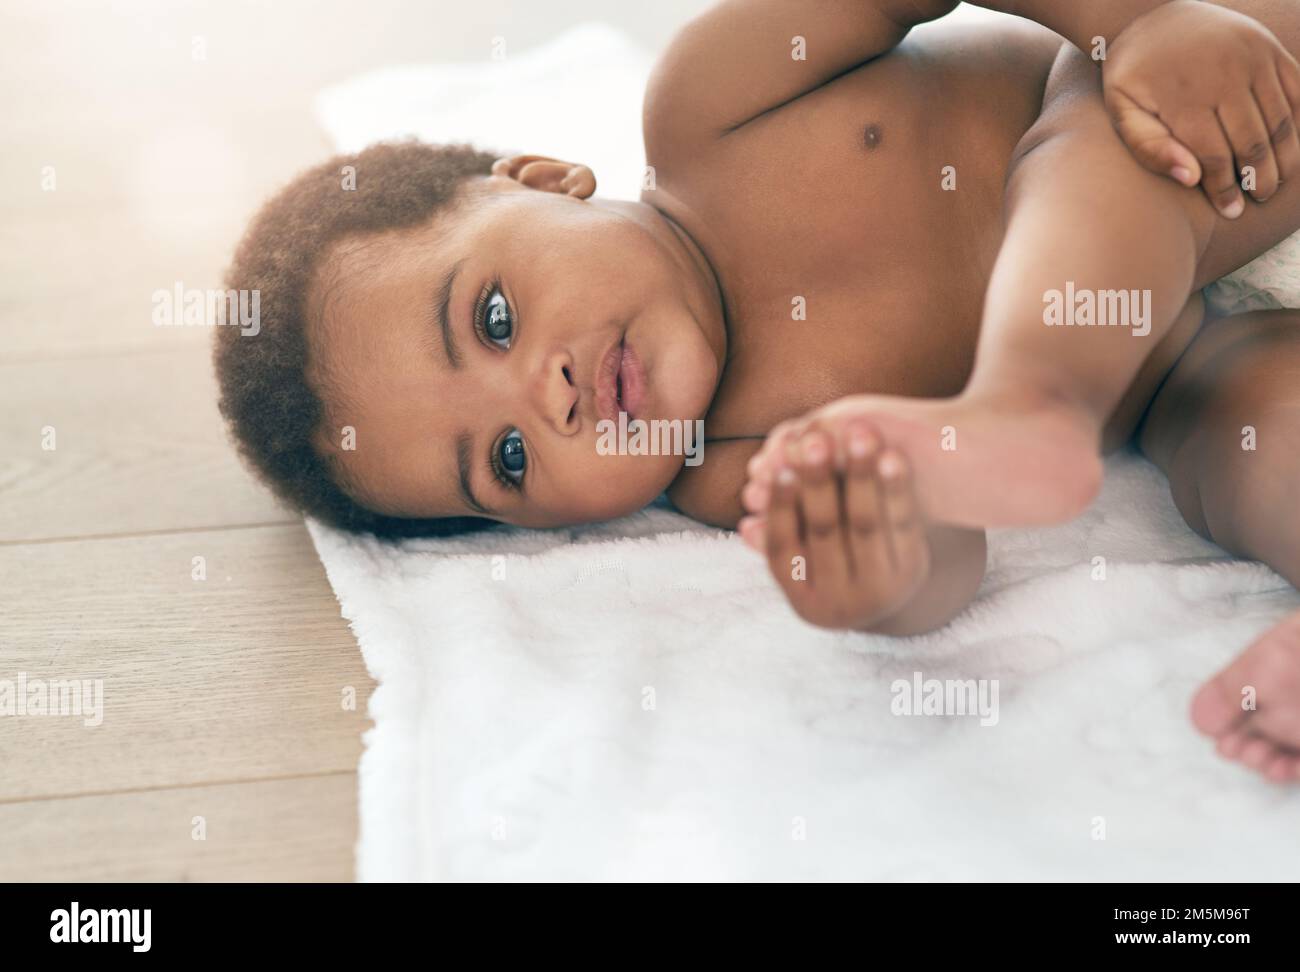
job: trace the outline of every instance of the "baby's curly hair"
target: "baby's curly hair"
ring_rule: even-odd
[[[335,243],[351,235],[418,226],[451,205],[466,178],[489,173],[496,155],[467,145],[434,145],[413,141],[374,144],[358,153],[339,155],[304,172],[261,207],[238,246],[226,280],[227,289],[259,293],[259,329],[245,336],[238,327],[215,327],[214,362],[220,390],[219,407],[244,458],[280,498],[301,512],[345,530],[387,537],[449,535],[483,529],[495,522],[477,517],[410,519],[372,513],[351,498],[337,482],[328,463],[311,443],[326,408],[307,380],[308,349],[305,326],[307,293],[321,260]],[[350,177],[356,188],[343,188]]]

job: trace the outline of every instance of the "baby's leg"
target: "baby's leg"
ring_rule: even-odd
[[[1017,525],[1067,519],[1085,509],[1101,479],[1097,445],[1102,429],[1147,359],[1197,289],[1260,254],[1300,227],[1300,179],[1282,185],[1265,206],[1250,202],[1239,220],[1222,219],[1203,195],[1142,169],[1115,133],[1103,102],[1098,67],[1074,47],[1065,47],[1054,68],[1040,117],[1017,149],[1007,187],[1007,229],[987,295],[974,372],[950,424],[958,437],[955,462],[929,464],[937,487],[928,491],[926,465],[915,461],[918,488],[929,500],[931,516],[968,525]],[[1092,297],[1094,321],[1113,294],[1129,295],[1128,313],[1110,326],[1047,326],[1048,293],[1068,299],[1071,291]],[[1262,0],[1229,0],[1220,4],[1257,18],[1294,54],[1300,51],[1300,5]],[[1000,473],[1011,474],[1011,489],[1003,488]]]
[[[1300,179],[1284,185],[1265,207],[1250,203],[1239,221],[1222,220],[1199,191],[1189,190],[1141,168],[1115,133],[1102,101],[1097,67],[1080,52],[1065,47],[1054,69],[1042,115],[1016,152],[1007,186],[1007,231],[989,287],[974,370],[967,389],[957,398],[937,402],[863,395],[827,407],[825,418],[869,417],[886,440],[911,460],[921,506],[930,520],[970,527],[1046,524],[1070,519],[1088,506],[1100,485],[1100,432],[1150,354],[1211,269],[1226,273],[1300,226]],[[757,480],[775,469],[781,443],[771,441],[752,468]],[[1047,320],[1082,320],[1089,305],[1095,322],[1103,311],[1118,324],[1049,326]]]
[[[1207,324],[1157,396],[1139,434],[1142,449],[1169,477],[1175,502],[1192,528],[1231,552],[1267,563],[1300,588],[1300,336],[1300,311],[1270,311],[1239,315]],[[1222,755],[1240,760],[1275,780],[1300,780],[1300,617],[1297,613],[1265,634],[1199,692],[1193,704],[1193,720],[1201,730],[1217,738]]]

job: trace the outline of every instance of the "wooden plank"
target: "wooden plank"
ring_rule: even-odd
[[[352,881],[357,823],[356,775],[349,772],[309,777],[0,804],[0,882],[99,881],[213,882],[218,881]],[[201,817],[204,839],[198,841],[196,817]]]
[[[216,406],[216,389],[206,347],[194,346],[150,353],[0,365],[0,542],[216,527],[271,522],[297,522],[297,517],[279,507],[269,493],[243,468],[229,442]],[[54,429],[53,450],[44,449],[47,429]]]
[[[0,546],[4,615],[0,631],[0,679],[43,683],[68,679],[94,693],[95,680],[102,680],[102,722],[94,714],[0,716],[0,801],[354,770],[360,754],[367,699],[373,686],[302,525],[143,537]],[[191,579],[196,556],[202,557],[207,580]]]

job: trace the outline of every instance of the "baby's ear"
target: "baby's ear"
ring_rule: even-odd
[[[563,193],[582,199],[590,197],[595,191],[596,181],[592,170],[587,166],[538,155],[521,155],[496,159],[492,167],[492,175],[512,179],[526,186],[543,191]]]

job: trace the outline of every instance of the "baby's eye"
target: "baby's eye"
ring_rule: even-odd
[[[513,333],[513,324],[508,303],[500,291],[494,289],[484,306],[482,328],[485,335],[494,343],[503,348],[509,348]]]
[[[526,466],[526,459],[523,439],[517,429],[512,429],[501,442],[499,449],[499,467],[503,475],[517,484],[523,477]]]

